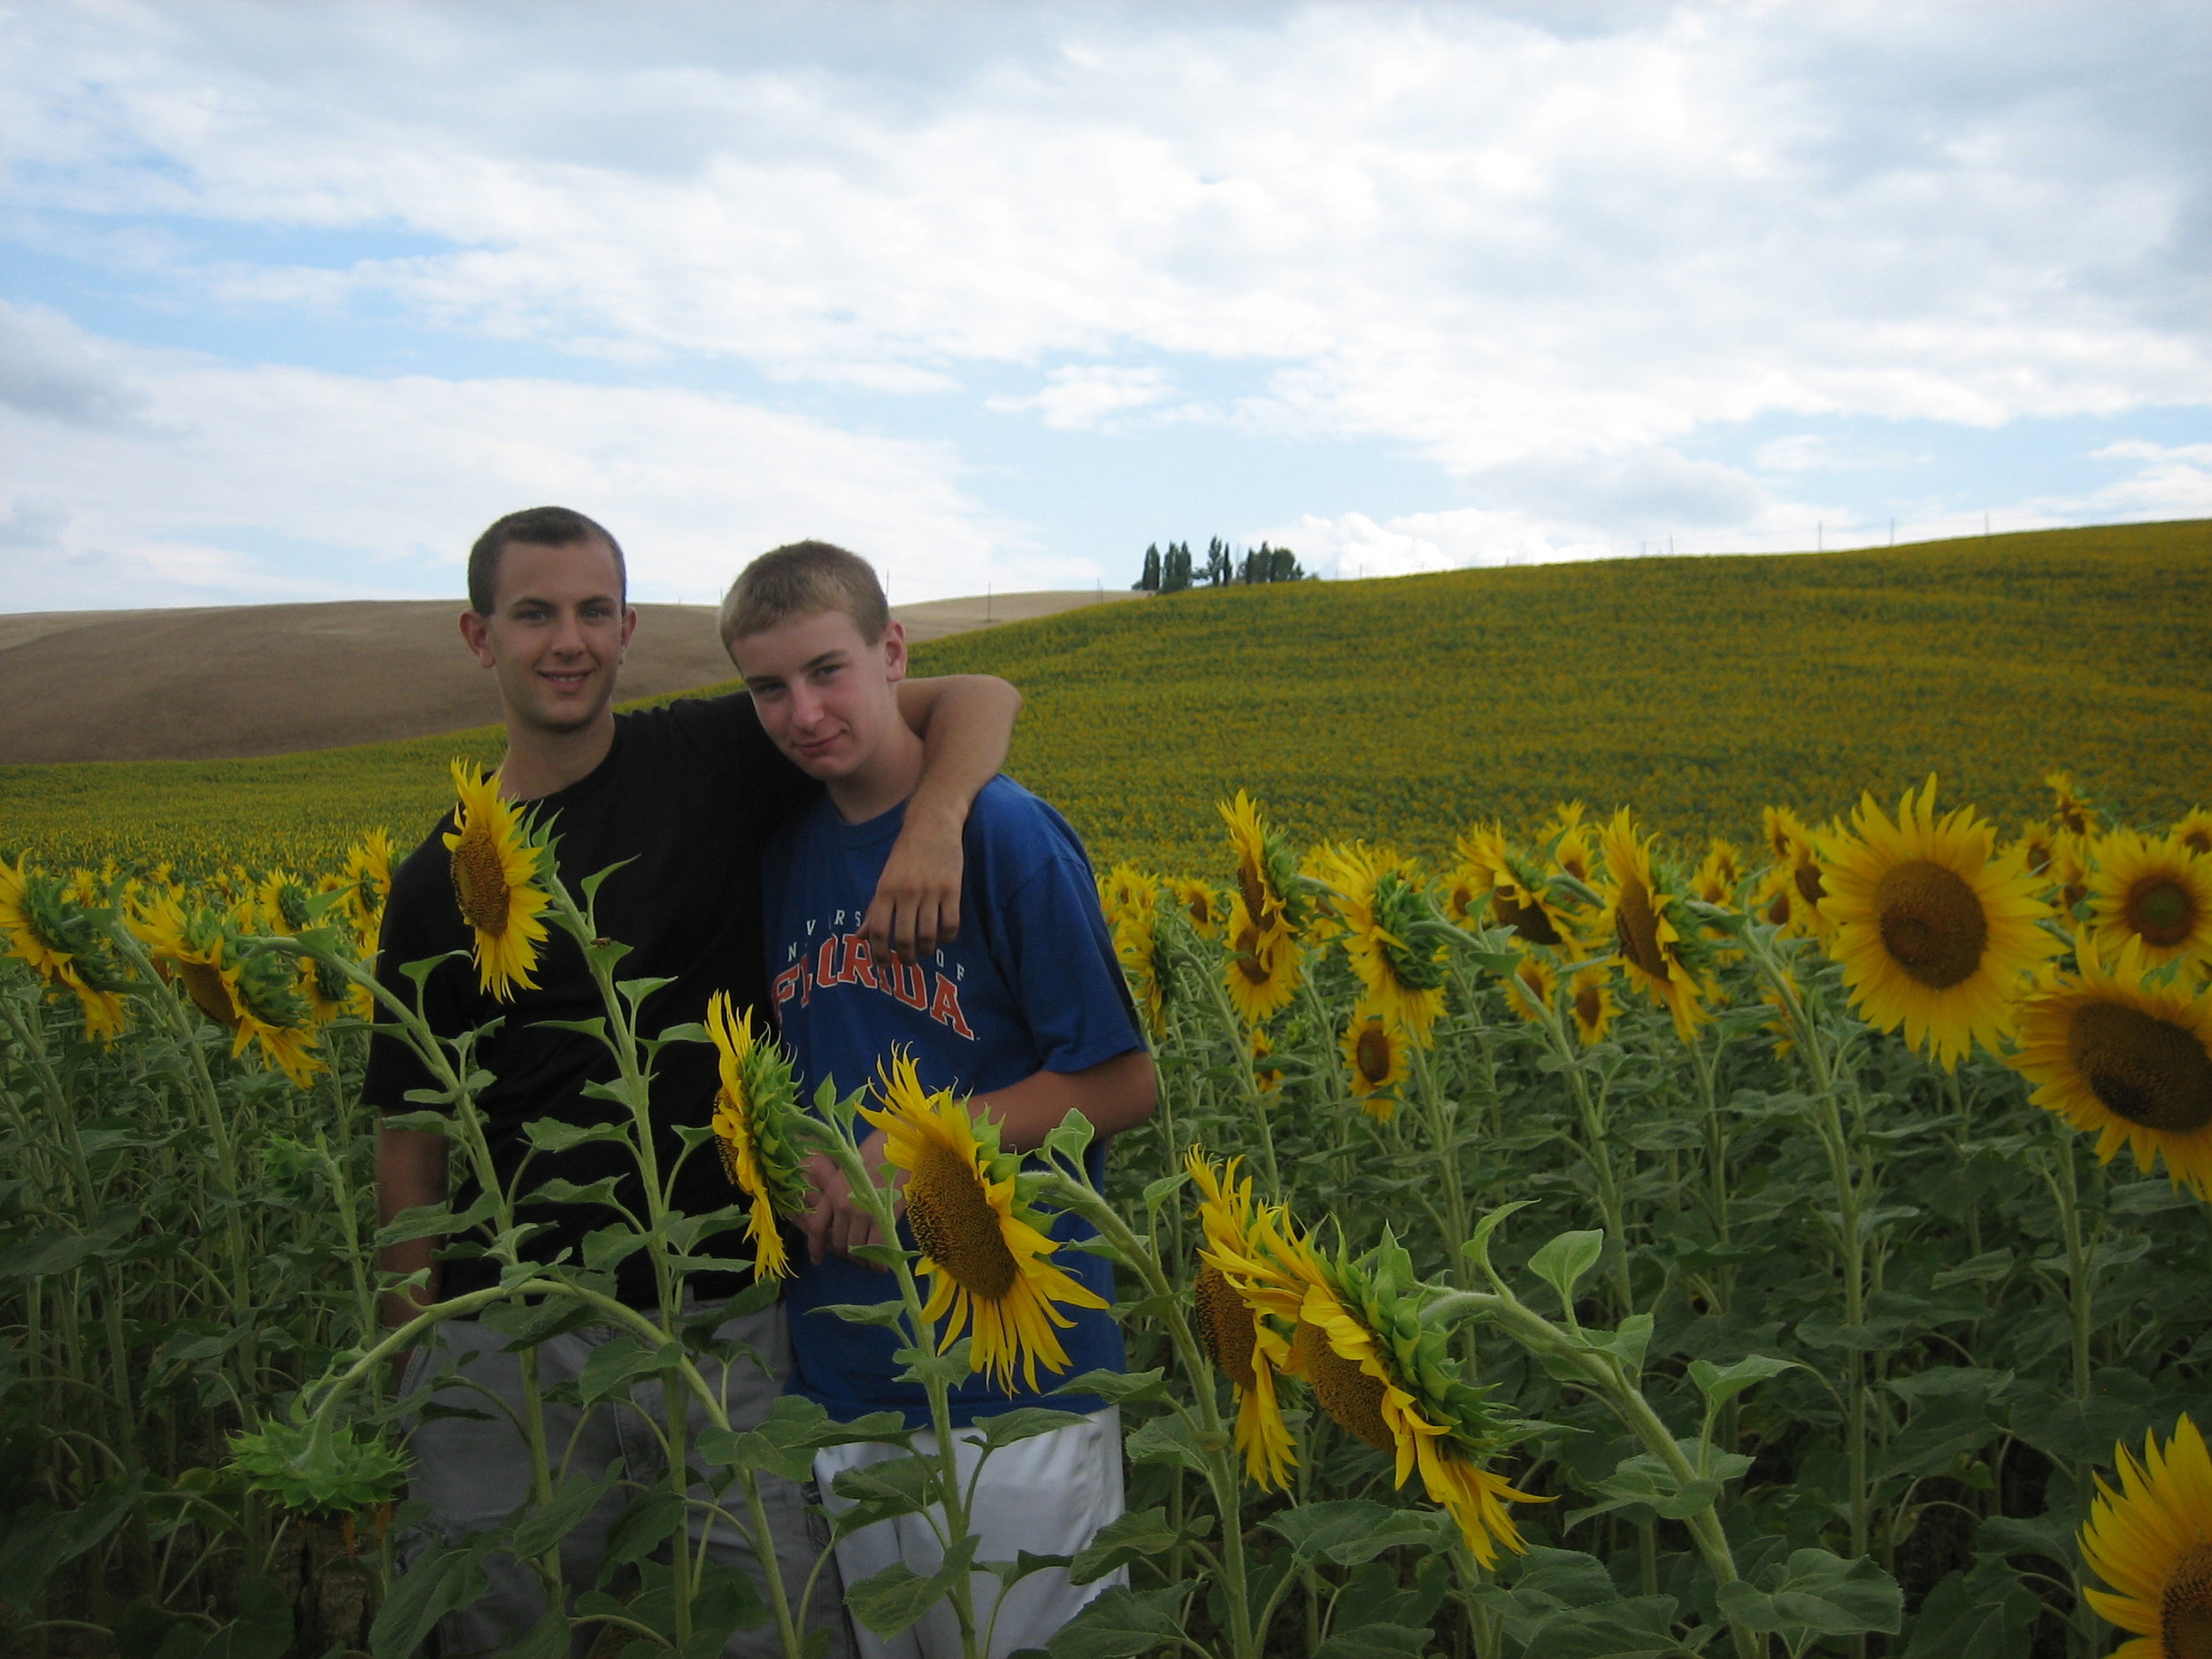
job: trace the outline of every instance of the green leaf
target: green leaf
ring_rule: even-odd
[[[629,1133],[629,1125],[618,1124],[577,1125],[553,1118],[540,1118],[523,1125],[523,1133],[534,1148],[552,1153],[565,1152],[577,1146],[593,1142],[622,1141]]]
[[[875,1523],[919,1512],[941,1501],[936,1460],[917,1454],[880,1460],[839,1472],[831,1485],[833,1493],[852,1505],[834,1517],[834,1534],[839,1540]]]
[[[472,1604],[489,1591],[489,1580],[481,1565],[480,1551],[474,1548],[437,1549],[426,1553],[396,1584],[379,1609],[370,1632],[371,1659],[411,1659],[444,1615]]]
[[[1125,1452],[1134,1463],[1171,1463],[1203,1475],[1207,1467],[1206,1450],[1196,1443],[1195,1431],[1179,1417],[1172,1414],[1148,1420],[1126,1437]]]
[[[965,1431],[956,1432],[955,1439],[993,1450],[1042,1434],[1090,1421],[1086,1414],[1026,1406],[973,1422]]]
[[[1646,1312],[1625,1317],[1615,1331],[1585,1330],[1583,1336],[1587,1347],[1614,1356],[1633,1380],[1640,1372],[1654,1326],[1653,1316]]]
[[[1564,1307],[1572,1310],[1574,1285],[1599,1261],[1606,1239],[1602,1230],[1575,1230],[1561,1233],[1539,1248],[1527,1261],[1527,1269],[1552,1285]]]
[[[109,1211],[96,1227],[81,1234],[60,1229],[45,1230],[27,1241],[0,1252],[0,1277],[35,1278],[68,1271],[107,1250],[136,1226],[140,1214],[132,1209]]]
[[[527,1558],[542,1555],[568,1536],[623,1476],[623,1463],[617,1458],[600,1479],[594,1481],[572,1479],[557,1488],[551,1500],[534,1508],[526,1506],[511,1518],[511,1549],[518,1557]]]
[[[579,1376],[578,1386],[583,1404],[589,1406],[627,1387],[635,1380],[673,1366],[685,1357],[680,1345],[671,1341],[649,1348],[634,1337],[623,1333],[611,1337],[594,1348]]]
[[[1498,1207],[1489,1212],[1478,1223],[1474,1234],[1462,1247],[1462,1255],[1470,1261],[1486,1268],[1488,1244],[1493,1233],[1510,1217],[1534,1203],[1535,1199],[1516,1201]]]
[[[1122,1586],[1112,1587],[1087,1603],[1079,1614],[1049,1639],[1044,1650],[1050,1659],[1133,1659],[1178,1640],[1182,1632],[1182,1609],[1190,1592],[1188,1584],[1180,1584],[1141,1593]]]
[[[1753,1461],[1741,1454],[1707,1452],[1708,1474],[1682,1482],[1655,1453],[1639,1453],[1624,1459],[1611,1474],[1592,1485],[1605,1501],[1574,1513],[1566,1523],[1571,1527],[1587,1518],[1632,1503],[1643,1503],[1665,1518],[1684,1519],[1709,1509],[1719,1497],[1724,1480],[1741,1475]],[[1678,1442],[1682,1453],[1694,1464],[1701,1450],[1695,1441]]]
[[[127,1477],[118,1477],[96,1488],[75,1510],[58,1513],[43,1505],[27,1504],[14,1510],[0,1537],[0,1600],[20,1609],[29,1609],[52,1571],[96,1546],[119,1525],[143,1495],[143,1471]]]
[[[1085,1152],[1094,1137],[1095,1130],[1090,1120],[1079,1110],[1071,1110],[1062,1122],[1046,1135],[1041,1148],[1045,1154],[1079,1166]]]
[[[808,1317],[834,1317],[849,1323],[876,1325],[896,1330],[902,1325],[904,1309],[903,1301],[894,1301],[872,1304],[826,1304],[810,1310]]]
[[[1677,1637],[1672,1628],[1677,1605],[1673,1596],[1624,1598],[1594,1605],[1565,1609],[1551,1616],[1535,1629],[1522,1659],[1671,1659],[1699,1651]]]
[[[606,1551],[597,1580],[602,1588],[625,1566],[645,1559],[683,1523],[687,1506],[682,1494],[666,1486],[657,1486],[646,1491],[620,1513],[609,1531]]]
[[[1929,1592],[1913,1622],[1910,1638],[1901,1659],[2008,1659],[2029,1651],[2041,1604],[2000,1558],[1985,1557],[1970,1571],[1952,1571]]]
[[[1718,1604],[1723,1614],[1758,1633],[1779,1633],[1786,1643],[1799,1647],[1807,1634],[1846,1636],[1870,1632],[1895,1632],[1900,1627],[1902,1594],[1895,1581],[1868,1557],[1848,1562],[1818,1548],[1800,1548],[1758,1576],[1758,1584],[1740,1580],[1718,1587]]]
[[[1687,1374],[1706,1400],[1709,1409],[1715,1409],[1753,1386],[1785,1371],[1798,1368],[1798,1363],[1752,1355],[1723,1369],[1701,1359],[1691,1363]]]
[[[1313,1650],[1312,1659],[1417,1659],[1428,1651],[1432,1638],[1430,1630],[1391,1624],[1368,1624],[1347,1631],[1334,1632]]]
[[[1301,1505],[1263,1518],[1262,1525],[1290,1542],[1298,1565],[1325,1560],[1348,1566],[1360,1564],[1394,1547],[1410,1545],[1431,1550],[1447,1548],[1456,1537],[1433,1511],[1392,1509],[1367,1500],[1340,1500]]]
[[[1164,1509],[1155,1508],[1125,1514],[1096,1532],[1090,1544],[1074,1556],[1070,1566],[1071,1582],[1079,1586],[1093,1583],[1121,1567],[1211,1533],[1214,1517],[1205,1514],[1180,1529],[1168,1524]]]
[[[465,1232],[493,1216],[496,1205],[491,1194],[486,1194],[464,1210],[456,1212],[444,1206],[414,1206],[402,1211],[375,1234],[372,1243],[380,1248],[422,1238]]]
[[[954,1582],[969,1570],[978,1540],[971,1533],[956,1540],[936,1571],[924,1578],[899,1562],[846,1590],[846,1602],[856,1622],[879,1636],[893,1636],[908,1628],[949,1592]]]
[[[1058,1385],[1051,1393],[1071,1394],[1094,1394],[1111,1403],[1119,1404],[1166,1398],[1162,1368],[1135,1372],[1126,1372],[1099,1370],[1086,1372]]]

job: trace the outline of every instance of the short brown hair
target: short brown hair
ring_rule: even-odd
[[[726,648],[736,640],[825,611],[838,611],[849,617],[863,639],[872,644],[882,638],[890,620],[887,602],[872,565],[854,553],[826,541],[807,540],[781,546],[756,558],[741,572],[723,600],[719,614],[720,634]]]
[[[472,547],[466,569],[470,608],[480,616],[490,617],[495,605],[498,564],[506,548],[512,543],[554,547],[599,542],[612,555],[618,578],[619,598],[626,605],[626,565],[619,544],[601,525],[578,511],[557,506],[541,506],[505,514],[487,528]]]

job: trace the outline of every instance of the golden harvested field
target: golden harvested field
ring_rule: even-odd
[[[2015,534],[1847,554],[1657,559],[1474,571],[1398,580],[1194,591],[1150,603],[1094,606],[925,644],[915,654],[922,672],[989,671],[1015,680],[1030,700],[1011,770],[1063,807],[1102,861],[1132,856],[1165,868],[1212,868],[1220,862],[1217,799],[1246,787],[1297,840],[1361,833],[1432,856],[1472,819],[1525,824],[1559,798],[1632,803],[1655,828],[1747,834],[1768,801],[1825,816],[1870,787],[1891,796],[1933,768],[1947,801],[1972,800],[2003,819],[2045,814],[2041,773],[2059,766],[2140,821],[2162,821],[2212,795],[2212,520]],[[381,822],[409,844],[444,805],[448,756],[496,757],[495,730],[259,759],[0,768],[0,847],[59,860],[116,851],[323,864],[364,827]]]

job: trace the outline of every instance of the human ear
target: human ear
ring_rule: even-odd
[[[460,632],[465,644],[485,669],[496,667],[496,658],[489,641],[488,619],[470,609],[461,613],[458,619]]]
[[[895,683],[906,678],[910,667],[907,643],[902,624],[895,618],[887,624],[881,645],[884,654],[887,680]]]

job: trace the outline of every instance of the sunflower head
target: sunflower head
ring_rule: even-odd
[[[2038,924],[2048,912],[2016,849],[1998,856],[1992,827],[1967,807],[1937,817],[1933,777],[1921,793],[1906,792],[1893,822],[1870,795],[1863,798],[1849,831],[1824,837],[1821,849],[1827,892],[1822,906],[1836,932],[1831,949],[1861,1016],[1879,1030],[1903,1028],[1905,1041],[1951,1070],[1977,1041],[1994,1050],[2008,1028],[2008,1004],[2024,979],[2058,949]]]
[[[2099,815],[2076,787],[2070,775],[2063,771],[2047,773],[2042,781],[2053,791],[2055,818],[2062,830],[2078,837],[2088,837],[2094,833],[2099,825]]]
[[[516,987],[534,988],[538,945],[548,936],[540,915],[550,905],[549,896],[536,883],[553,865],[546,834],[498,795],[497,776],[457,758],[450,768],[458,799],[455,830],[442,837],[450,854],[450,874],[457,904],[470,927],[481,989],[500,1000],[511,1000]]]
[[[71,881],[22,863],[13,865],[0,858],[0,950],[26,963],[42,980],[49,993],[74,995],[84,1017],[87,1035],[104,1041],[120,1033],[126,1020],[121,994],[131,985],[109,932],[114,913],[104,905],[87,905],[70,897]]]
[[[1232,1382],[1239,1406],[1234,1441],[1245,1455],[1248,1475],[1262,1489],[1279,1490],[1287,1484],[1287,1471],[1296,1461],[1290,1434],[1278,1403],[1275,1376],[1288,1360],[1288,1346],[1275,1323],[1295,1316],[1297,1293],[1284,1283],[1254,1233],[1260,1217],[1252,1200],[1250,1180],[1238,1179],[1238,1159],[1217,1169],[1195,1145],[1187,1153],[1186,1166],[1201,1197],[1200,1219],[1204,1240],[1192,1291],[1196,1334],[1212,1365]],[[1271,1315],[1266,1298],[1273,1295]]]
[[[1543,957],[1525,948],[1516,953],[1517,959],[1513,972],[1505,978],[1504,986],[1507,1004],[1518,1018],[1532,1023],[1545,1023],[1556,1004],[1559,987],[1559,972]]]
[[[1795,849],[1809,841],[1809,833],[1797,814],[1787,807],[1769,805],[1762,810],[1762,836],[1770,857],[1778,863],[1788,860]]]
[[[1225,928],[1223,980],[1233,1006],[1249,1027],[1258,1028],[1294,998],[1300,981],[1302,950],[1297,938],[1286,930],[1261,928],[1246,908],[1240,892],[1230,898],[1230,914]]]
[[[1730,841],[1714,837],[1691,880],[1691,893],[1702,902],[1717,906],[1734,905],[1744,872],[1741,853]]]
[[[1164,1037],[1166,1029],[1166,991],[1171,980],[1164,955],[1164,942],[1158,935],[1159,899],[1164,888],[1160,879],[1122,863],[1100,881],[1102,907],[1124,976],[1155,1040]]]
[[[1335,889],[1347,957],[1365,988],[1366,1000],[1386,1008],[1411,1039],[1425,1045],[1435,1020],[1443,1012],[1446,952],[1440,917],[1417,886],[1413,865],[1391,853],[1355,844],[1333,849],[1322,866],[1323,878]]]
[[[1603,1040],[1618,1011],[1609,972],[1601,967],[1573,972],[1569,980],[1569,1008],[1581,1047],[1593,1047]]]
[[[875,1089],[882,1108],[861,1107],[862,1116],[886,1134],[886,1160],[906,1173],[907,1219],[923,1256],[918,1267],[933,1280],[924,1318],[940,1325],[940,1351],[949,1348],[972,1323],[972,1366],[1009,1389],[1018,1371],[1029,1392],[1036,1392],[1038,1362],[1055,1372],[1067,1370],[1068,1358],[1056,1331],[1072,1325],[1059,1306],[1103,1309],[1104,1301],[1048,1260],[1061,1247],[1046,1233],[1048,1218],[1021,1199],[1018,1192],[1018,1156],[1000,1150],[998,1125],[987,1118],[979,1124],[950,1091],[926,1091],[910,1055],[901,1053],[880,1071]]]
[[[1653,861],[1649,837],[1639,838],[1627,808],[1621,808],[1603,833],[1602,847],[1606,870],[1604,925],[1610,932],[1626,978],[1639,991],[1668,1010],[1680,1039],[1690,1041],[1699,1022],[1710,1017],[1701,1000],[1709,975],[1711,950],[1696,928],[1686,926],[1683,900],[1670,874]]]
[[[1592,826],[1586,822],[1586,805],[1578,800],[1557,804],[1552,817],[1537,832],[1538,840],[1546,847],[1555,869],[1586,885],[1594,882],[1596,856]]]
[[[2162,1157],[2170,1179],[2203,1199],[2212,1200],[2212,991],[2185,989],[2166,976],[2147,979],[2142,944],[2130,939],[2108,963],[2093,938],[2083,938],[2077,944],[2078,974],[2052,976],[2023,1000],[2018,1016],[2018,1048],[2007,1061],[2037,1086],[2032,1101],[2084,1131],[2097,1133],[2099,1159],[2108,1161],[2124,1144],[2147,1175]]]
[[[1368,1115],[1385,1123],[1395,1116],[1402,1087],[1408,1073],[1409,1039],[1387,1008],[1364,999],[1356,1005],[1340,1044],[1351,1094]]]
[[[2161,1448],[2154,1434],[2147,1434],[2140,1463],[2124,1444],[2115,1448],[2119,1491],[2097,1476],[2098,1494],[2078,1536],[2083,1561],[2111,1589],[2086,1588],[2085,1598],[2102,1617],[2141,1640],[2119,1650],[2143,1659],[2188,1659],[2212,1652],[2212,1456],[2191,1417],[2183,1414],[2167,1444]]]
[[[2155,967],[2180,957],[2194,964],[2212,964],[2212,861],[2197,856],[2173,836],[2156,840],[2133,830],[2115,830],[2094,843],[2095,871],[2088,882],[2089,927],[2111,953],[2130,939],[2141,941],[2144,961]]]
[[[382,827],[373,828],[348,853],[341,878],[348,905],[364,926],[373,926],[380,918],[391,887],[391,865],[395,850],[389,835]]]
[[[1518,847],[1502,839],[1495,845],[1491,871],[1490,913],[1499,925],[1513,929],[1522,942],[1578,954],[1580,944],[1571,905],[1553,896],[1552,886],[1540,861]]]
[[[777,1219],[803,1217],[809,1207],[809,1194],[792,1126],[801,1110],[789,1064],[776,1042],[754,1028],[752,1010],[733,1017],[727,992],[716,992],[710,999],[705,1025],[718,1052],[720,1083],[710,1123],[728,1179],[750,1202],[747,1236],[755,1247],[757,1271],[768,1276],[787,1276],[791,1269]]]
[[[1172,878],[1166,882],[1166,887],[1174,902],[1201,938],[1217,939],[1228,917],[1228,908],[1222,895],[1210,883],[1195,879]]]
[[[2057,836],[2048,820],[2032,820],[2024,824],[2017,845],[2020,849],[2024,867],[2032,873],[2040,875],[2049,869],[2056,850]]]
[[[2193,809],[2175,825],[2171,833],[2172,838],[2191,853],[2200,857],[2212,857],[2212,812],[2200,807]]]
[[[1298,873],[1298,861],[1284,835],[1263,822],[1256,804],[1240,789],[1232,802],[1220,803],[1219,810],[1226,824],[1236,865],[1236,886],[1248,914],[1263,930],[1280,927],[1294,935],[1303,933],[1310,917],[1310,903]]]

